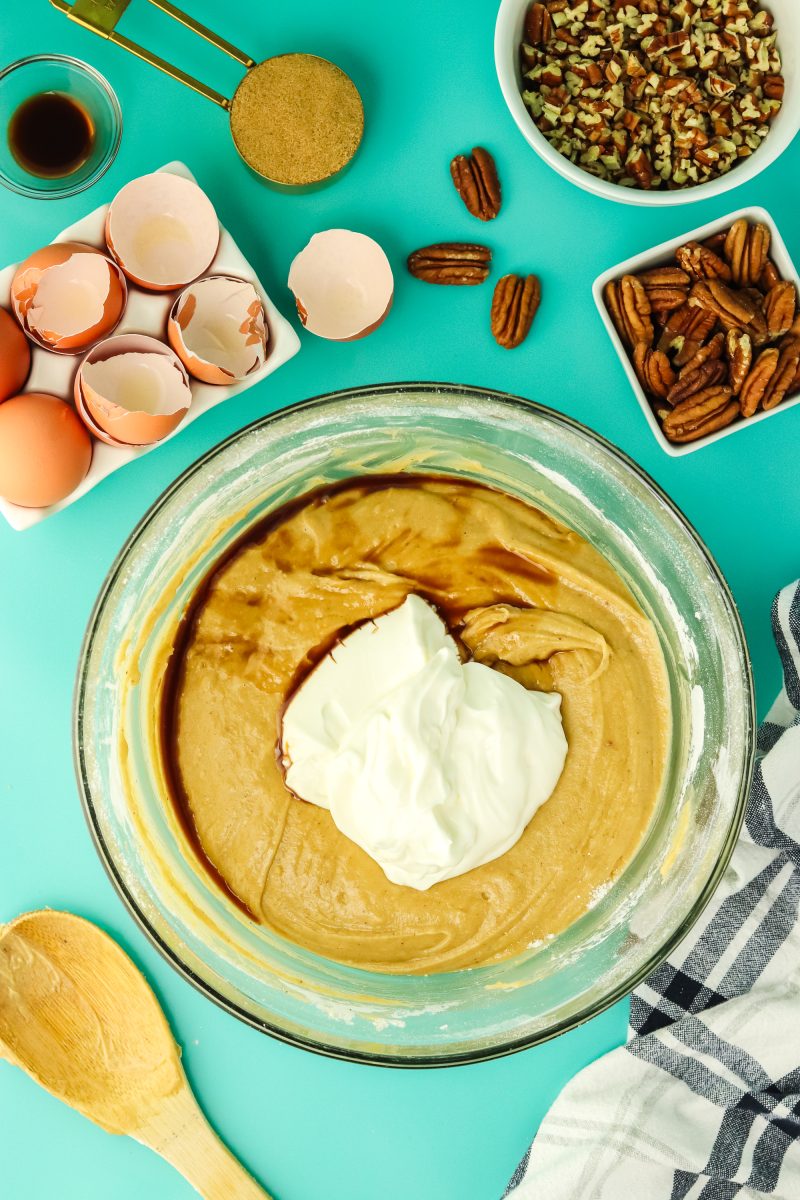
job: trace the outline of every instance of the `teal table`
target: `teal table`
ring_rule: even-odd
[[[378,238],[397,272],[394,309],[382,329],[364,341],[336,346],[304,335],[301,353],[266,382],[210,412],[173,441],[108,479],[83,501],[24,534],[0,530],[0,921],[40,905],[67,908],[95,920],[116,936],[152,981],[182,1045],[188,1075],[210,1119],[254,1173],[282,1200],[490,1200],[498,1196],[542,1115],[571,1074],[625,1038],[625,1004],[550,1044],[491,1064],[436,1071],[402,1072],[331,1061],[268,1039],[215,1008],[170,969],[140,933],[109,884],[88,836],[73,779],[70,738],[72,683],[81,637],[96,592],[123,539],[167,484],[206,449],[256,417],[313,394],[370,382],[431,379],[492,386],[536,399],[592,426],[633,456],[676,499],[716,554],[740,606],[753,657],[761,715],[780,683],[768,616],[773,592],[800,572],[800,408],[684,459],[670,459],[656,446],[594,309],[589,285],[602,268],[745,204],[765,204],[799,261],[800,144],[750,186],[717,201],[654,213],[597,201],[558,178],[528,150],[502,103],[493,69],[493,0],[387,5],[374,0],[236,5],[186,0],[191,12],[257,57],[298,48],[327,55],[350,72],[364,94],[367,118],[366,140],[350,172],[327,189],[302,197],[274,193],[249,174],[232,147],[223,112],[61,17],[43,0],[6,1],[0,21],[0,61],[55,50],[89,60],[106,75],[120,96],[126,126],[120,155],[107,176],[88,194],[55,203],[0,196],[0,262],[17,260],[111,195],[129,179],[175,158],[187,162],[287,316],[294,306],[284,284],[292,256],[320,227],[347,226]],[[5,1200],[181,1200],[195,1193],[166,1166],[129,1140],[110,1137],[41,1091],[24,1074],[0,1063],[0,1192]],[[441,289],[416,282],[403,269],[407,252],[429,241],[485,239],[495,248],[496,273],[536,271],[542,278],[544,302],[525,347],[509,353],[495,346],[488,331],[489,288]],[[236,68],[152,9],[134,0],[122,29],[223,89],[237,82]],[[494,150],[504,186],[504,210],[495,224],[480,226],[462,207],[449,181],[448,159],[478,142]]]

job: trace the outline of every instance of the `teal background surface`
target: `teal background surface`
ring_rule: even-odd
[[[164,487],[197,456],[251,420],[297,400],[341,387],[393,380],[432,379],[496,387],[539,400],[590,425],[632,455],[674,497],[715,553],[740,605],[753,659],[761,715],[780,684],[768,610],[775,590],[800,573],[800,407],[682,460],[666,457],[647,428],[593,305],[590,285],[597,273],[627,256],[749,203],[766,205],[799,261],[800,144],[756,181],[717,201],[653,212],[598,201],[560,179],[528,149],[504,107],[493,69],[493,0],[408,0],[401,6],[354,0],[238,5],[185,0],[191,13],[258,58],[293,49],[329,56],[351,73],[365,97],[367,128],[364,144],[350,171],[326,189],[304,196],[279,194],[252,177],[234,152],[223,111],[69,22],[42,0],[1,1],[0,63],[33,53],[64,52],[89,61],[105,74],[120,97],[125,125],[120,155],[93,191],[66,201],[33,201],[0,194],[0,263],[20,259],[111,195],[129,179],[176,158],[188,163],[284,314],[294,309],[285,284],[290,260],[316,229],[345,225],[378,238],[397,273],[394,308],[384,326],[365,341],[335,346],[303,334],[299,356],[256,388],[217,407],[168,444],[109,478],[85,499],[25,534],[0,528],[0,921],[37,906],[64,907],[95,920],[121,941],[151,981],[183,1046],[188,1075],[213,1125],[279,1200],[443,1200],[489,1200],[498,1197],[543,1114],[571,1074],[624,1039],[626,1006],[622,1004],[556,1042],[493,1063],[438,1071],[403,1072],[330,1061],[268,1039],[215,1008],[168,967],[139,932],[107,880],[86,830],[71,769],[70,720],[73,677],[82,634],[96,592],[123,539]],[[195,1193],[164,1164],[128,1139],[111,1138],[37,1088],[24,1074],[0,1062],[0,1194],[6,1200],[130,1200],[144,1196],[181,1200]],[[540,273],[544,298],[531,338],[510,353],[494,345],[487,328],[491,288],[447,289],[425,286],[405,274],[405,255],[420,244],[447,239],[487,241],[495,251],[495,277],[510,270]],[[235,87],[239,69],[140,0],[133,0],[121,29],[223,90]],[[486,227],[467,215],[448,178],[449,157],[477,143],[495,152],[505,192],[502,216]]]

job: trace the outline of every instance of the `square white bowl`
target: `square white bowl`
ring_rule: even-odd
[[[593,283],[593,293],[596,305],[644,415],[659,445],[669,456],[678,457],[698,451],[724,438],[738,433],[800,404],[800,393],[767,412],[760,412],[750,418],[738,420],[725,428],[687,444],[672,443],[665,437],[644,391],[635,373],[632,362],[606,307],[603,296],[606,284],[626,274],[639,274],[655,267],[674,263],[675,251],[690,241],[704,241],[715,234],[727,229],[740,218],[765,224],[770,230],[771,238],[769,255],[783,279],[792,281],[800,294],[800,278],[783,240],[773,219],[765,209],[758,207],[747,207],[663,243],[639,255],[634,256],[602,273]]]

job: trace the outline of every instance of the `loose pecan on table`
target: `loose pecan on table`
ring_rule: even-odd
[[[524,277],[514,274],[510,274],[501,278],[496,285],[493,297],[490,320],[492,333],[498,344],[507,349],[515,348],[522,344],[529,332],[541,299],[541,285],[537,276],[530,274]]]
[[[498,214],[501,207],[501,188],[494,160],[491,154],[483,147],[474,147],[470,156],[458,155],[452,159],[450,169],[454,185],[467,209],[472,215],[483,221],[493,220]]]
[[[492,256],[491,250],[483,245],[467,243],[452,242],[435,244],[421,248],[409,255],[407,263],[409,272],[415,277],[429,283],[443,285],[479,285],[488,278]]]

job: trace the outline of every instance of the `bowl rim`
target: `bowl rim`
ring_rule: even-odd
[[[73,694],[72,740],[74,769],[84,816],[100,860],[117,894],[151,944],[182,977],[216,1005],[253,1028],[287,1044],[327,1057],[350,1062],[408,1069],[465,1065],[497,1059],[548,1041],[585,1023],[631,993],[651,972],[665,960],[696,923],[721,881],[742,829],[754,768],[756,748],[756,716],[752,665],[740,613],[730,589],[712,553],[687,517],[655,480],[627,454],[583,423],[544,405],[507,392],[473,385],[407,380],[335,390],[298,401],[254,420],[212,447],[182,471],[153,502],[128,535],[107,572],[89,616],[79,655]],[[636,474],[694,539],[725,599],[740,649],[747,721],[744,736],[744,766],[727,838],[713,869],[690,912],[678,928],[657,947],[631,978],[598,1000],[548,1028],[482,1049],[406,1057],[385,1052],[343,1049],[284,1029],[247,1011],[243,1006],[226,998],[188,966],[151,925],[128,888],[105,841],[90,790],[83,752],[83,695],[87,680],[87,670],[99,621],[113,587],[139,537],[184,483],[239,439],[297,413],[333,407],[343,400],[371,399],[415,393],[435,396],[444,393],[473,398],[487,398],[516,410],[530,412],[585,436]]]
[[[786,143],[779,147],[776,136],[767,137],[757,153],[725,174],[692,187],[651,191],[624,187],[592,175],[557,151],[539,131],[522,99],[516,68],[508,63],[508,39],[515,26],[520,13],[526,10],[530,0],[500,0],[494,29],[494,56],[497,79],[504,102],[513,120],[526,142],[543,161],[570,183],[600,198],[627,205],[651,208],[674,207],[714,199],[740,186],[751,182],[782,155],[800,131],[800,104],[794,104],[793,128],[782,135]],[[512,64],[517,62],[517,47],[512,45]],[[790,107],[785,99],[784,103],[788,113]]]
[[[107,148],[94,170],[84,178],[71,184],[67,175],[63,186],[48,190],[16,182],[0,170],[0,182],[9,190],[26,198],[41,199],[63,199],[79,194],[94,185],[107,171],[115,160],[120,146],[123,129],[122,109],[116,93],[107,79],[98,70],[88,63],[69,55],[41,53],[23,57],[9,64],[0,71],[0,86],[6,77],[33,64],[54,64],[71,68],[94,84],[105,96],[108,101],[112,115],[112,136]]]

